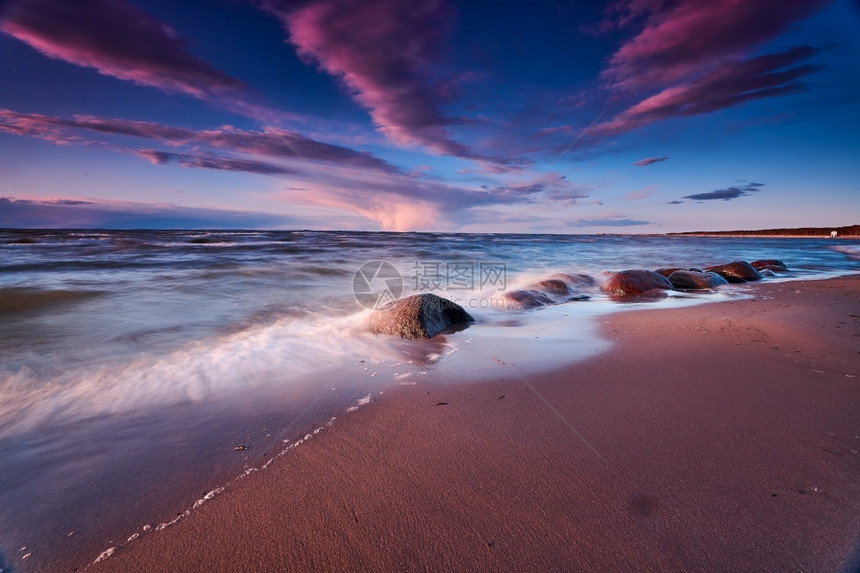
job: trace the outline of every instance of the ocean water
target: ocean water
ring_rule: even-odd
[[[263,469],[270,460],[387,391],[431,377],[459,384],[492,376],[523,376],[590,356],[609,347],[596,331],[602,315],[641,305],[668,306],[711,302],[747,296],[750,287],[733,285],[703,294],[673,293],[665,299],[627,304],[609,299],[595,287],[582,290],[587,299],[528,311],[506,307],[503,294],[558,273],[589,275],[599,283],[608,272],[632,268],[699,267],[739,260],[782,259],[793,272],[766,281],[820,278],[860,272],[860,241],[840,239],[545,235],[505,235],[288,231],[6,231],[0,231],[0,570],[46,570],[71,556],[85,564],[111,548],[178,518],[246,472]],[[461,303],[478,321],[461,332],[427,341],[402,341],[370,333],[366,322],[375,305],[416,292],[433,292]]]

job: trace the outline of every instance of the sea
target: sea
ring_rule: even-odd
[[[637,308],[667,308],[750,297],[755,284],[729,285],[701,293],[671,292],[666,297],[618,301],[591,287],[575,300],[525,310],[505,304],[505,294],[560,273],[591,276],[598,284],[612,271],[668,267],[699,268],[739,260],[780,259],[792,272],[767,275],[765,281],[811,280],[860,273],[860,241],[851,239],[669,236],[479,234],[309,231],[204,231],[0,230],[0,572],[59,570],[60,565],[92,563],[144,535],[170,527],[250,473],[262,470],[347,416],[401,386],[428,383],[465,384],[505,376],[526,379],[535,372],[562,367],[604,351],[612,344],[600,336],[599,325],[611,313]],[[394,299],[428,291],[461,304],[476,320],[468,329],[427,340],[403,340],[370,332],[367,316]]]

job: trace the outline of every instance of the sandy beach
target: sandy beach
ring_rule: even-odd
[[[129,542],[116,540],[114,555],[86,568],[93,571],[570,571],[574,570],[747,571],[850,571],[857,565],[860,521],[860,276],[820,281],[802,281],[756,285],[752,299],[669,310],[638,309],[606,317],[602,334],[616,343],[610,351],[558,372],[537,376],[506,363],[481,384],[458,384],[456,380],[435,380],[397,389],[348,415],[262,470],[230,484],[225,491],[163,531],[150,531]],[[97,558],[97,552],[67,564],[71,570]]]

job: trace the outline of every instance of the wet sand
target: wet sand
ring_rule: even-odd
[[[847,571],[857,566],[860,525],[860,277],[756,285],[754,299],[669,310],[635,310],[608,316],[603,334],[617,343],[612,350],[562,371],[536,376],[507,363],[490,372],[485,383],[464,385],[454,380],[426,381],[386,393],[257,472],[239,480],[171,527],[119,544],[112,556],[87,568],[93,571],[566,571],[577,570],[744,571],[760,570]],[[93,561],[98,551],[67,569]]]

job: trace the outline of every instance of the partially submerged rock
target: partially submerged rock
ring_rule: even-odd
[[[590,296],[582,293],[579,289],[585,287],[594,287],[598,284],[591,276],[584,275],[555,274],[548,278],[529,285],[521,289],[505,292],[503,297],[509,309],[527,309],[579,300],[587,300]]]
[[[714,266],[705,268],[705,271],[717,273],[731,283],[738,283],[761,280],[763,276],[751,265],[744,261],[735,261],[727,264]]]
[[[728,281],[717,273],[686,270],[677,270],[670,275],[668,279],[674,288],[691,290],[710,289],[721,285],[728,284]]]
[[[751,266],[760,272],[766,270],[777,272],[790,272],[787,267],[782,261],[773,259],[768,259],[766,260],[757,260],[750,263]]]
[[[674,272],[680,270],[684,270],[677,267],[669,267],[667,268],[659,268],[655,270],[655,272],[667,278],[671,276]]]
[[[370,315],[369,324],[371,331],[375,333],[392,335],[410,339],[429,339],[443,333],[459,330],[474,322],[474,318],[459,305],[449,300],[430,293],[424,293],[403,298],[380,310],[374,312]]]
[[[639,295],[652,290],[673,290],[673,287],[667,278],[653,271],[640,269],[635,270],[626,270],[614,273],[605,281],[601,288],[602,291],[610,295],[623,296],[630,296]]]
[[[527,309],[554,304],[555,302],[547,293],[536,290],[528,289],[519,289],[507,292],[503,296],[504,300],[509,308],[518,309]]]

